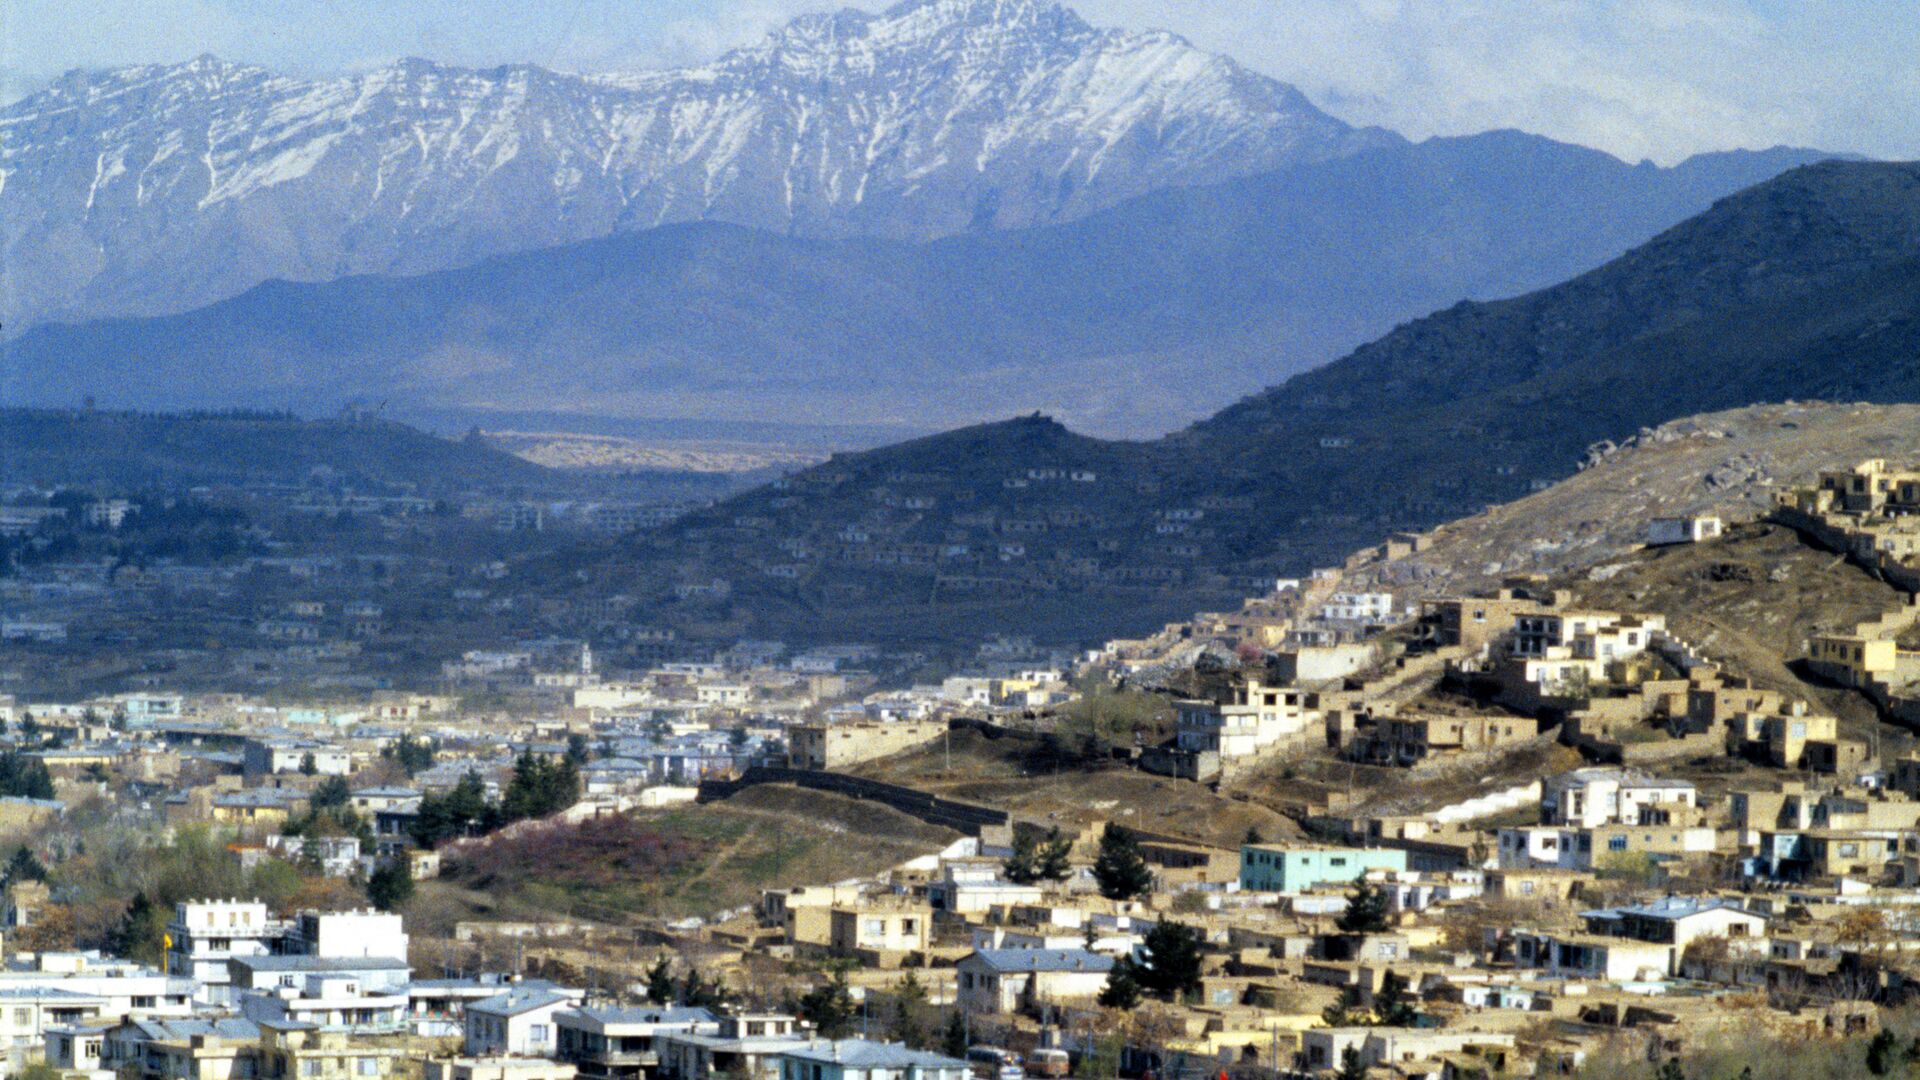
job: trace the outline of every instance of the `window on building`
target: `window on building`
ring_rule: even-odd
[[[1608,843],[1608,849],[1611,851],[1623,851],[1627,850],[1628,844],[1628,838],[1622,834],[1609,838]]]

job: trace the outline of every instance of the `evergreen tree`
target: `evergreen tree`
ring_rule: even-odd
[[[317,762],[315,756],[311,751],[306,751],[301,757],[298,767],[300,774],[307,776],[313,776],[317,774]]]
[[[1685,1071],[1677,1057],[1668,1059],[1655,1074],[1656,1080],[1687,1080]]]
[[[157,967],[162,959],[167,912],[152,902],[144,891],[137,891],[134,896],[120,923],[108,935],[109,950],[114,954]]]
[[[1016,826],[1013,831],[1012,853],[1003,864],[1003,872],[1009,881],[1022,885],[1030,885],[1040,879],[1037,846],[1032,831]]]
[[[926,989],[913,970],[909,969],[895,987],[892,1022],[893,1037],[911,1048],[924,1049],[928,1043],[930,1034],[926,1012],[928,995]]]
[[[526,751],[516,760],[513,775],[496,814],[499,824],[546,816],[564,809],[578,802],[580,787],[578,767],[564,756],[557,761]]]
[[[672,1004],[676,1000],[677,990],[670,959],[664,952],[656,960],[646,974],[646,996],[650,1003],[663,1006]]]
[[[1342,985],[1338,1000],[1322,1011],[1323,1022],[1330,1027],[1350,1026],[1355,1023],[1360,1011],[1360,998],[1358,988],[1352,984]]]
[[[381,910],[391,912],[403,908],[413,897],[415,888],[408,859],[402,857],[387,860],[377,867],[369,877],[367,883],[367,893],[372,904]]]
[[[382,749],[381,755],[399,764],[409,779],[432,766],[435,754],[430,744],[424,739],[417,740],[403,733],[397,740]]]
[[[1145,935],[1139,960],[1134,963],[1134,976],[1144,991],[1169,1000],[1198,989],[1200,983],[1202,934],[1199,929],[1163,919]]]
[[[1357,1049],[1351,1046],[1344,1049],[1342,1056],[1341,1065],[1337,1075],[1339,1080],[1366,1080],[1367,1069]]]
[[[1129,900],[1149,892],[1153,883],[1153,876],[1131,834],[1108,824],[1103,831],[1093,872],[1101,894],[1108,899]]]
[[[1136,966],[1130,957],[1121,957],[1110,971],[1106,982],[1098,996],[1097,1003],[1103,1007],[1130,1011],[1140,1003],[1144,993],[1138,978]]]
[[[9,884],[22,881],[44,881],[48,878],[46,868],[32,851],[24,845],[20,845],[7,862],[4,872],[4,881]]]
[[[351,789],[346,779],[335,775],[324,780],[314,789],[308,800],[310,809],[315,811],[338,807],[346,807],[351,801]]]
[[[568,737],[565,755],[567,760],[577,768],[588,763],[591,757],[588,738],[585,734],[578,732],[571,732]]]
[[[683,1004],[689,1007],[704,1008],[715,1011],[725,1009],[733,996],[718,978],[709,983],[698,970],[690,970],[682,984],[680,996]]]
[[[844,968],[836,968],[827,982],[810,990],[798,1000],[798,1014],[813,1025],[818,1035],[826,1039],[838,1039],[846,1037],[852,1033],[857,1010],[850,994]]]
[[[1072,843],[1071,839],[1062,835],[1056,826],[1038,847],[1036,853],[1038,875],[1041,879],[1056,882],[1063,882],[1072,874],[1069,859]]]
[[[449,839],[470,835],[482,828],[497,816],[486,798],[484,785],[476,772],[469,771],[455,787],[443,795],[428,794],[422,798],[411,832],[416,843],[430,849]]]
[[[1336,922],[1337,928],[1345,934],[1369,934],[1385,932],[1389,927],[1389,899],[1384,889],[1374,886],[1363,877],[1356,879],[1345,910]]]
[[[1375,1013],[1381,1025],[1393,1027],[1412,1027],[1417,1017],[1416,1009],[1408,996],[1406,981],[1390,970],[1383,975],[1380,989],[1375,996]]]
[[[1866,1056],[1866,1067],[1873,1076],[1885,1076],[1893,1069],[1898,1057],[1898,1043],[1894,1034],[1884,1028],[1873,1037],[1868,1046]]]
[[[470,769],[447,795],[448,808],[453,820],[463,827],[463,831],[477,825],[487,817],[490,809],[484,783],[476,770]]]
[[[967,1027],[964,1015],[958,1008],[950,1013],[942,1035],[941,1050],[947,1057],[964,1059],[969,1048]]]
[[[1243,844],[1250,845],[1255,845],[1263,843],[1264,841],[1260,832],[1256,826],[1250,826],[1243,838]]]
[[[45,766],[39,759],[30,757],[12,750],[0,754],[0,795],[41,799],[53,799],[55,795],[52,779]]]
[[[571,758],[564,758],[553,772],[549,785],[546,812],[552,813],[567,809],[579,801],[582,789],[579,768]]]

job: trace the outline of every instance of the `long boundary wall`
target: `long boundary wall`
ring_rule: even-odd
[[[1008,825],[1011,819],[1007,812],[990,807],[943,798],[915,789],[835,772],[784,767],[755,766],[747,770],[736,780],[711,780],[700,783],[697,801],[703,803],[724,800],[744,789],[762,784],[787,784],[880,803],[929,823],[978,837],[984,828]]]

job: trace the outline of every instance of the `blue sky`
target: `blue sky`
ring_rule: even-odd
[[[1299,87],[1323,107],[1349,121],[1381,124],[1415,137],[1514,127],[1667,163],[1697,151],[1785,143],[1897,158],[1920,158],[1920,2],[1897,0],[1082,0],[1072,5],[1099,25],[1165,28]],[[567,70],[618,70],[695,63],[763,34],[795,14],[845,4],[834,0],[8,0],[0,6],[0,88],[8,101],[67,68],[183,59],[206,51],[305,76],[365,68],[408,54],[472,66],[526,60]]]

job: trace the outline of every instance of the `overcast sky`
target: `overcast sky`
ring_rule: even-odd
[[[1099,25],[1168,29],[1300,88],[1327,110],[1351,122],[1380,124],[1413,137],[1515,127],[1665,164],[1700,150],[1792,144],[1892,158],[1920,158],[1920,1],[1892,0],[1080,0],[1077,10]],[[795,14],[834,6],[835,0],[5,0],[0,3],[0,87],[9,101],[68,68],[183,59],[205,52],[306,76],[362,68],[410,54],[467,66],[526,61],[569,70],[617,70],[694,63],[756,38]]]

